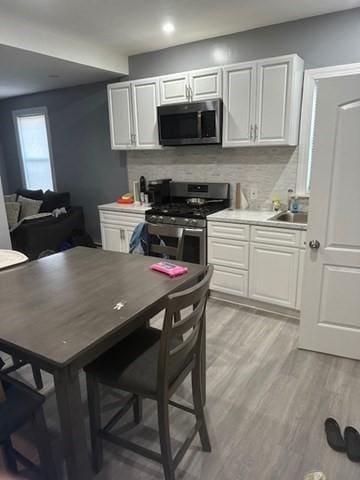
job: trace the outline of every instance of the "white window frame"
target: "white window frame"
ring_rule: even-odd
[[[46,105],[41,107],[30,108],[15,110],[12,113],[15,131],[17,146],[18,156],[19,160],[22,179],[22,184],[24,188],[27,188],[26,181],[23,158],[22,155],[17,118],[23,116],[30,116],[43,115],[45,119],[46,129],[48,142],[49,156],[51,172],[53,187],[54,191],[57,191],[55,172],[53,160],[52,145],[51,135],[50,131],[48,111]]]
[[[317,82],[322,79],[356,74],[360,74],[360,63],[354,63],[352,64],[338,65],[320,68],[305,70],[302,108],[299,144],[297,180],[296,191],[298,195],[309,195],[310,191],[307,187],[308,182],[309,168],[309,154],[312,143],[313,129],[315,110],[315,104],[317,92]]]

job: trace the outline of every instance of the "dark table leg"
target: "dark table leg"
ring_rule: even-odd
[[[68,480],[88,480],[92,479],[94,475],[90,465],[90,460],[87,446],[81,399],[81,393],[78,372],[67,368],[57,371],[54,376],[58,409],[59,413],[67,475]]]

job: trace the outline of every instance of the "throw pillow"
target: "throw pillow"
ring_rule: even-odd
[[[9,227],[12,228],[17,223],[19,219],[19,215],[21,206],[19,202],[5,202],[5,205],[8,223]]]
[[[4,195],[4,199],[5,203],[10,202],[16,202],[16,200],[17,194],[15,193],[16,194]]]
[[[18,202],[20,203],[21,207],[20,216],[20,220],[26,217],[34,215],[38,213],[42,204],[42,200],[35,200],[28,198],[20,196],[18,198]]]
[[[35,200],[43,200],[44,193],[43,192],[41,189],[37,190],[32,190],[20,188],[21,189],[18,189],[16,193],[17,193],[18,197],[21,196],[27,198],[29,198]]]
[[[51,212],[56,209],[59,209],[63,207],[68,208],[70,207],[70,193],[66,192],[62,193],[55,192],[48,190],[44,193],[43,204],[41,207],[41,212]]]

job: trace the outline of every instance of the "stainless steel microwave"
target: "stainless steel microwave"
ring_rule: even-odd
[[[166,146],[187,145],[214,144],[220,144],[222,140],[222,102],[220,99],[197,102],[158,106],[158,113],[159,144]]]

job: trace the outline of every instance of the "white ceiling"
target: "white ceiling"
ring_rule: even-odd
[[[0,45],[0,63],[1,67],[0,82],[0,99],[26,94],[84,84],[113,79],[119,77],[118,73],[111,72],[63,60],[56,58],[11,47]]]
[[[0,63],[1,67],[0,84],[0,98],[101,80],[128,73],[128,56],[135,54],[254,28],[356,7],[360,5],[360,0],[0,0],[0,17],[1,21],[0,36]],[[163,22],[172,21],[175,26],[175,33],[165,34],[162,30]],[[48,78],[53,74],[59,74],[60,78]]]
[[[4,28],[4,14],[13,19],[26,19],[27,26],[31,24],[40,31],[47,31],[52,34],[58,33],[76,39],[80,39],[88,45],[122,55],[128,55],[163,48],[169,46],[220,35],[317,15],[360,6],[360,0],[30,0],[0,0],[1,29]],[[165,20],[172,20],[176,27],[175,33],[168,36],[162,32],[161,26]]]

